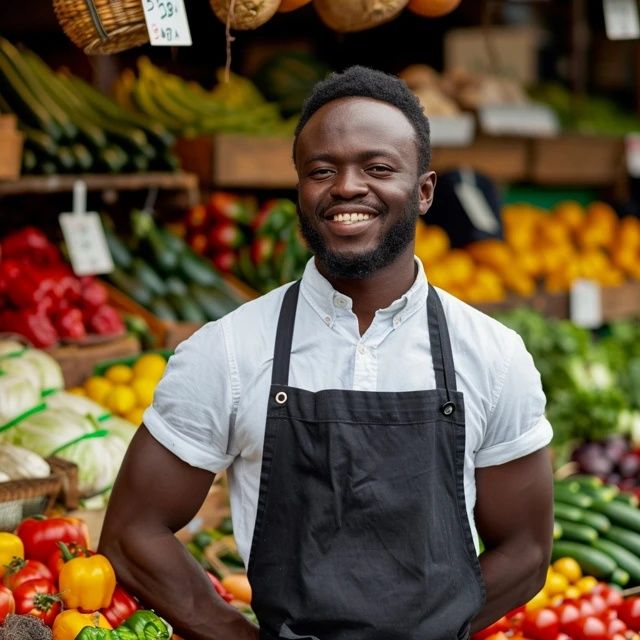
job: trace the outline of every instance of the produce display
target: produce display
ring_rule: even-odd
[[[219,132],[237,132],[261,134],[291,134],[295,125],[295,120],[285,120],[281,117],[278,105],[267,102],[252,82],[248,79],[231,73],[228,83],[224,78],[224,69],[217,72],[218,83],[210,92],[194,82],[187,82],[178,76],[170,74],[153,65],[149,59],[143,57],[138,60],[138,76],[130,69],[124,70],[115,87],[116,98],[119,104],[137,117],[149,118],[160,123],[175,134],[184,137],[191,137]]]
[[[186,213],[184,223],[187,241],[195,251],[210,258],[214,265],[221,271],[234,274],[254,289],[263,293],[301,276],[310,254],[299,234],[296,207],[292,201],[284,199],[266,200],[258,210],[255,199],[224,192],[214,192],[205,204],[196,205]]]
[[[166,359],[159,353],[146,353],[137,358],[132,364],[118,363],[110,365],[105,371],[103,375],[94,375],[87,379],[82,386],[69,389],[70,393],[87,397],[106,408],[115,415],[121,416],[136,426],[141,425],[143,412],[152,402],[155,387],[162,376],[166,366]]]
[[[61,342],[82,342],[90,336],[115,337],[125,333],[123,321],[113,307],[107,303],[108,295],[103,285],[93,277],[76,277],[57,249],[39,229],[32,227],[26,227],[4,237],[0,244],[2,254],[0,262],[0,331],[11,332],[24,336],[33,346],[41,348],[51,347]]]
[[[416,238],[416,253],[422,259],[431,282],[470,303],[485,303],[503,301],[509,292],[525,298],[534,294],[540,285],[548,293],[567,292],[577,278],[586,278],[605,286],[618,286],[628,279],[640,279],[640,219],[632,216],[620,219],[613,208],[602,202],[594,202],[584,208],[575,201],[558,203],[550,213],[528,204],[506,205],[503,210],[504,240],[492,239],[482,240],[461,248],[451,249],[447,234],[439,227],[419,225]]]
[[[105,218],[105,231],[108,245],[116,268],[105,277],[109,282],[162,320],[201,323],[220,318],[247,300],[230,286],[214,266],[194,253],[183,239],[171,233],[167,228],[158,226],[150,212],[133,210],[130,217],[132,233],[126,238],[121,238],[115,233],[113,224]]]
[[[154,170],[174,170],[178,164],[169,149],[173,139],[165,126],[147,116],[141,117],[122,108],[82,80],[65,72],[55,72],[36,54],[26,49],[18,50],[7,39],[0,38],[0,113],[14,113],[18,116],[20,129],[25,134],[25,149],[23,155],[23,173],[45,173],[43,174],[100,172],[115,173]]]

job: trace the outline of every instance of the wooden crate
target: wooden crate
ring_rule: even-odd
[[[297,178],[292,159],[292,148],[293,140],[291,136],[272,137],[252,136],[237,134],[218,134],[214,136],[203,136],[196,138],[178,140],[175,149],[184,170],[197,174],[201,185],[206,187],[239,188],[296,188]]]
[[[66,345],[51,348],[47,350],[59,363],[63,372],[66,387],[81,385],[92,374],[94,366],[101,361],[140,354],[140,345],[136,337],[129,335],[94,344]]]
[[[556,137],[531,140],[531,181],[548,185],[569,186],[575,185],[598,186],[610,186],[626,173],[624,143],[622,137],[589,135],[561,135]]]
[[[630,281],[618,287],[603,287],[601,291],[602,311],[602,317],[605,322],[631,318],[640,318],[640,282],[636,281]]]
[[[22,160],[22,154],[24,135],[16,129],[16,118],[12,115],[0,115],[0,180],[15,180],[20,176],[20,172]]]

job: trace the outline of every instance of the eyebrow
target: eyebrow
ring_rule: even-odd
[[[357,156],[358,160],[363,161],[369,160],[376,157],[387,156],[393,156],[397,159],[400,159],[400,156],[392,150],[388,149],[387,150],[381,149],[372,149],[361,152]],[[330,162],[334,160],[334,155],[327,153],[320,153],[312,155],[302,166],[305,166],[314,162],[321,162],[323,161]]]

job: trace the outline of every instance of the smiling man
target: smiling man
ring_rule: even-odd
[[[433,201],[437,176],[430,169],[429,125],[416,98],[397,78],[355,66],[320,83],[305,105],[294,141],[300,226],[314,254],[299,282],[279,288],[200,330],[177,349],[129,450],[111,499],[99,548],[113,561],[121,581],[167,618],[186,639],[458,640],[481,628],[530,598],[543,584],[550,553],[552,522],[551,469],[546,447],[551,437],[539,376],[518,335],[430,284],[414,252],[415,225]],[[200,569],[172,534],[195,515],[216,473],[228,472],[235,537],[248,568],[259,631],[219,598]],[[478,557],[479,533],[485,549]]]

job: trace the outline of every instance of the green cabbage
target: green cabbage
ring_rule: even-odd
[[[108,410],[101,405],[86,397],[61,391],[47,396],[46,401],[47,406],[51,408],[63,409],[67,409],[83,416],[91,416],[98,420],[105,419],[109,414]]]
[[[35,387],[29,379],[10,375],[0,375],[0,437],[3,437],[1,426],[7,424],[13,419],[25,413],[39,404],[41,399],[39,388]]]
[[[27,349],[19,358],[31,363],[38,368],[40,376],[40,385],[43,390],[62,389],[65,385],[62,370],[58,362],[46,352],[35,349]]]
[[[137,429],[137,426],[121,417],[112,415],[101,423],[101,427],[107,430],[112,434],[120,438],[128,445],[133,437]]]
[[[41,378],[38,367],[34,364],[20,357],[7,357],[0,360],[0,370],[3,375],[18,378],[26,379],[37,389],[39,394],[42,391]]]

